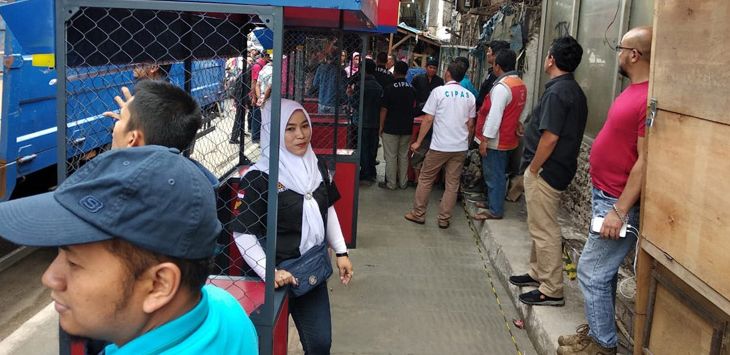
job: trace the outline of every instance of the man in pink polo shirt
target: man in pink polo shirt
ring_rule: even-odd
[[[652,33],[652,27],[637,27],[626,33],[617,47],[620,74],[629,79],[631,83],[615,100],[609,109],[606,122],[593,143],[590,158],[590,173],[593,185],[592,218],[605,217],[599,231],[591,230],[578,264],[578,278],[585,300],[585,315],[589,325],[579,327],[578,334],[559,337],[558,354],[616,354],[618,343],[615,322],[615,292],[617,285],[617,272],[626,255],[636,244],[639,225],[639,201],[645,154],[644,141]],[[624,224],[630,226],[623,237],[620,232]]]

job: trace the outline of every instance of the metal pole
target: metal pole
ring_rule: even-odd
[[[65,180],[67,172],[66,168],[67,154],[66,142],[67,138],[66,111],[66,101],[65,97],[66,93],[66,36],[65,23],[67,6],[65,1],[61,0],[55,4],[55,48],[56,72],[57,76],[56,83],[56,113],[57,135],[56,143],[57,147],[57,185],[59,185]]]
[[[361,169],[360,161],[361,161],[360,157],[362,153],[362,125],[363,119],[362,115],[364,106],[364,89],[365,75],[361,75],[360,80],[359,106],[358,108],[360,116],[360,123],[358,126],[356,153],[356,163]],[[354,248],[356,247],[357,233],[357,219],[359,207],[359,172],[356,176],[354,183],[354,195],[353,216],[352,229],[351,231],[352,235],[349,247]],[[367,52],[367,44],[368,36],[364,34],[360,36],[362,44],[362,53]]]
[[[265,300],[263,308],[265,323],[271,327],[262,337],[263,342],[259,345],[262,354],[273,354],[273,331],[276,318],[274,299],[274,278],[276,258],[278,205],[278,189],[280,130],[282,71],[283,26],[283,7],[274,7],[272,11],[272,23],[267,22],[267,26],[273,30],[273,80],[272,86],[271,101],[270,146],[261,149],[269,149],[270,159],[268,189],[267,224],[266,261]]]

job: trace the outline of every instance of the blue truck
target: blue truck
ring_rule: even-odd
[[[49,0],[26,0],[0,5],[0,15],[5,22],[1,96],[0,105],[0,201],[45,191],[56,185],[57,148],[56,85],[58,80],[54,66],[53,31],[42,31],[53,26],[53,2]],[[67,67],[67,130],[66,157],[77,163],[109,148],[113,119],[103,116],[102,112],[118,110],[113,96],[120,95],[123,85],[132,88],[135,82],[133,70],[137,63],[109,65]],[[188,88],[204,110],[208,124],[217,112],[218,103],[225,99],[224,91],[225,59],[214,58],[182,62],[161,63],[169,67],[168,80],[184,88],[186,79],[190,81]],[[184,75],[187,64],[189,76]],[[80,102],[85,105],[73,105]]]

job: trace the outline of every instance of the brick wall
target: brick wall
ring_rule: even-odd
[[[593,141],[591,138],[585,138],[582,145],[578,159],[578,167],[576,175],[568,188],[562,195],[562,207],[566,212],[571,223],[580,228],[588,228],[591,215],[591,182],[589,174],[589,166],[588,161],[591,145]]]

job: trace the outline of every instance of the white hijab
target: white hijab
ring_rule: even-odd
[[[278,182],[286,188],[294,191],[303,196],[302,227],[302,234],[299,248],[301,255],[314,246],[323,242],[325,237],[325,227],[318,203],[313,197],[313,193],[323,181],[317,162],[317,158],[310,144],[308,146],[304,156],[298,156],[288,151],[285,145],[285,135],[287,123],[295,111],[301,110],[304,114],[311,127],[311,120],[305,109],[295,101],[281,98],[281,119],[279,136],[280,140],[279,149],[279,173]],[[247,172],[258,170],[268,174],[270,162],[271,108],[271,103],[269,99],[262,109],[261,140],[260,139],[261,155],[258,160]]]

